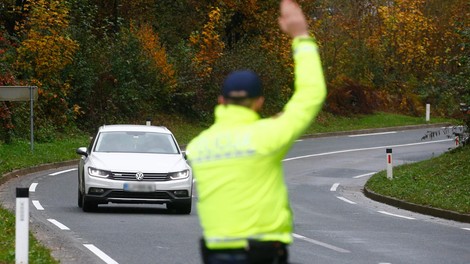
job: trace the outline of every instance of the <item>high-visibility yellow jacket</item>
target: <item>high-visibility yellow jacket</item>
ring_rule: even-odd
[[[295,38],[292,45],[295,65],[295,91],[291,99],[285,106],[281,115],[270,118],[261,119],[256,112],[244,107],[235,105],[218,105],[215,110],[215,123],[190,142],[187,147],[187,153],[196,181],[198,213],[207,247],[212,249],[221,248],[242,248],[247,246],[247,239],[254,239],[262,241],[274,240],[288,243],[292,243],[292,214],[288,200],[288,195],[283,175],[282,160],[294,142],[309,126],[320,110],[326,96],[326,88],[317,46],[312,38],[303,39]]]

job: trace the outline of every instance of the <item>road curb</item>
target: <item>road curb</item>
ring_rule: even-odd
[[[19,169],[3,174],[1,178],[0,179],[0,185],[1,185],[12,179],[16,177],[20,177],[29,174],[46,170],[58,168],[62,167],[75,165],[78,164],[78,159],[74,160],[59,162],[43,164],[27,168]]]
[[[365,196],[375,201],[397,207],[403,209],[423,214],[437,217],[445,219],[457,221],[461,222],[470,223],[470,214],[462,214],[452,211],[440,209],[428,206],[419,205],[395,198],[378,194],[372,191],[365,187],[364,186],[363,192]]]

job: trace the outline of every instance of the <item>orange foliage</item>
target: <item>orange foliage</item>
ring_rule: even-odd
[[[208,77],[212,72],[215,61],[222,56],[225,45],[223,41],[221,41],[220,36],[217,32],[217,28],[221,23],[221,12],[219,8],[212,8],[208,15],[209,19],[207,23],[205,24],[201,33],[195,32],[191,35],[189,40],[191,45],[196,48],[197,52],[195,56],[192,60],[200,70],[199,74],[202,77]]]
[[[175,73],[174,66],[168,62],[166,49],[161,43],[160,39],[157,33],[153,30],[151,26],[147,24],[143,24],[137,28],[133,24],[131,27],[132,32],[136,35],[143,48],[144,52],[151,57],[156,67],[160,70],[165,82],[172,88],[175,88],[177,84],[175,77]]]
[[[371,47],[379,48],[378,53],[385,57],[385,63],[391,68],[398,68],[408,70],[415,69],[424,72],[433,68],[440,63],[441,58],[431,55],[432,41],[429,36],[435,33],[436,28],[433,24],[431,19],[425,16],[422,11],[425,0],[394,0],[395,4],[390,6],[379,6],[378,13],[382,22],[381,26],[374,36],[369,39],[369,43]]]
[[[18,54],[17,66],[21,69],[34,72],[33,74],[38,78],[43,79],[47,79],[56,74],[73,61],[73,57],[78,48],[78,44],[67,35],[66,32],[69,23],[67,19],[68,13],[67,7],[60,1],[32,0],[29,5],[25,5],[25,9],[30,9],[30,13],[25,23],[17,25],[16,29],[25,35],[25,39],[17,50]]]

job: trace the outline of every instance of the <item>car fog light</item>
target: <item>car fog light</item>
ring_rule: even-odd
[[[90,188],[89,193],[92,194],[100,194],[104,193],[105,190],[102,188]]]
[[[188,192],[185,190],[176,190],[178,191],[174,191],[175,196],[180,197],[186,197],[188,196]]]

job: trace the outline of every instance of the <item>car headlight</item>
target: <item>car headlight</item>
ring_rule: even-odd
[[[90,176],[106,178],[106,177],[110,176],[111,172],[110,171],[102,170],[91,167],[89,167],[88,170],[88,172]]]
[[[190,173],[188,169],[182,171],[171,173],[169,174],[171,179],[175,180],[178,179],[184,179],[189,177]]]

